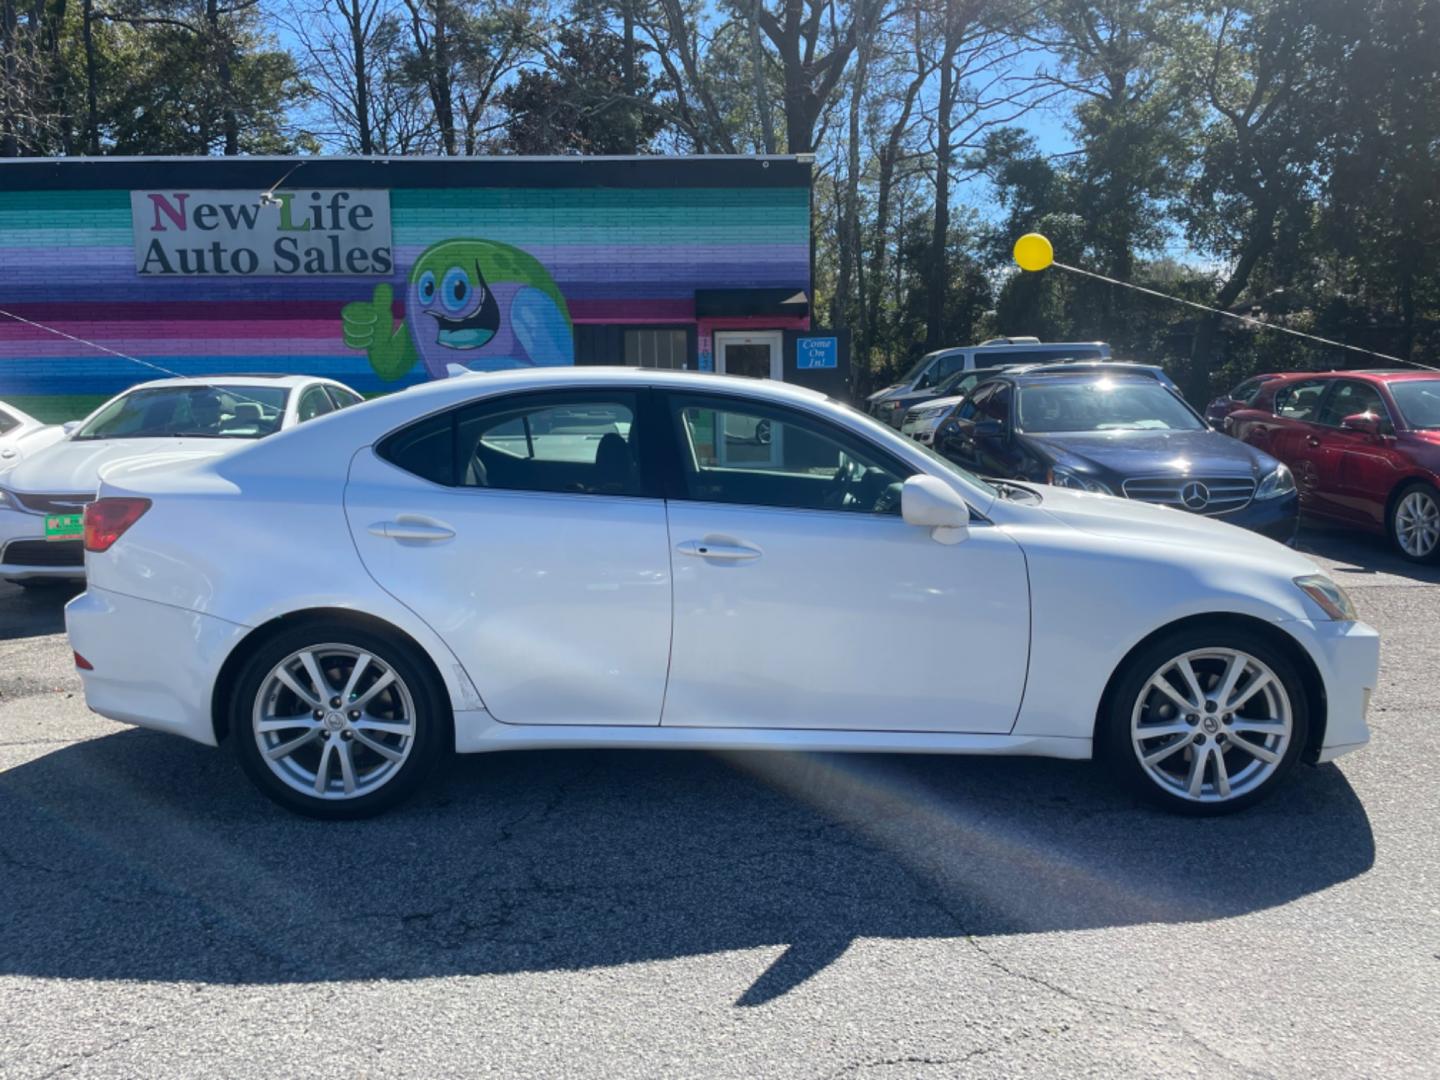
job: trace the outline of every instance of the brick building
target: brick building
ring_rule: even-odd
[[[329,375],[371,394],[466,368],[486,370],[529,364],[620,363],[794,378],[797,338],[810,327],[810,163],[793,157],[443,159],[271,158],[22,160],[0,164],[0,309],[167,370],[186,374],[293,371]],[[0,315],[0,397],[111,394],[158,371]],[[825,368],[834,356],[800,339]]]

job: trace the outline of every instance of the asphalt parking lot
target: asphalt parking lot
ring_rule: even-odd
[[[1304,543],[1356,597],[1363,617],[1384,634],[1382,681],[1372,708],[1373,745],[1337,764],[1307,769],[1269,804],[1227,820],[1179,820],[1132,804],[1086,764],[1017,760],[577,752],[466,757],[405,810],[372,822],[323,824],[290,817],[255,794],[228,754],[114,724],[86,712],[63,635],[60,596],[0,586],[0,1076],[399,1076],[831,1077],[1204,1075],[1209,1076],[1433,1076],[1440,1053],[1440,763],[1440,571],[1403,565],[1377,541],[1313,532]]]

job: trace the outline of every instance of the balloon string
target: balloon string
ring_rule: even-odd
[[[1228,311],[1171,295],[1054,260],[1051,265],[1077,274],[1202,311],[1222,316],[1253,326],[1283,333],[1327,346],[1375,357],[1384,360],[1432,371],[1440,371],[1438,367],[1307,333],[1250,316]]]

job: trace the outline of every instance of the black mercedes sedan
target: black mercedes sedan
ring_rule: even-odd
[[[983,382],[935,434],[935,449],[981,476],[1035,482],[1146,501],[1211,516],[1287,543],[1293,538],[1299,509],[1295,483],[1287,467],[1266,453],[1213,430],[1177,393],[1149,377],[1110,370],[1099,372],[1014,372]]]

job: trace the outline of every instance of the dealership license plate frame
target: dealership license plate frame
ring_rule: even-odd
[[[83,539],[84,529],[84,513],[71,513],[69,514],[50,514],[45,517],[45,540],[50,541],[71,541]]]

